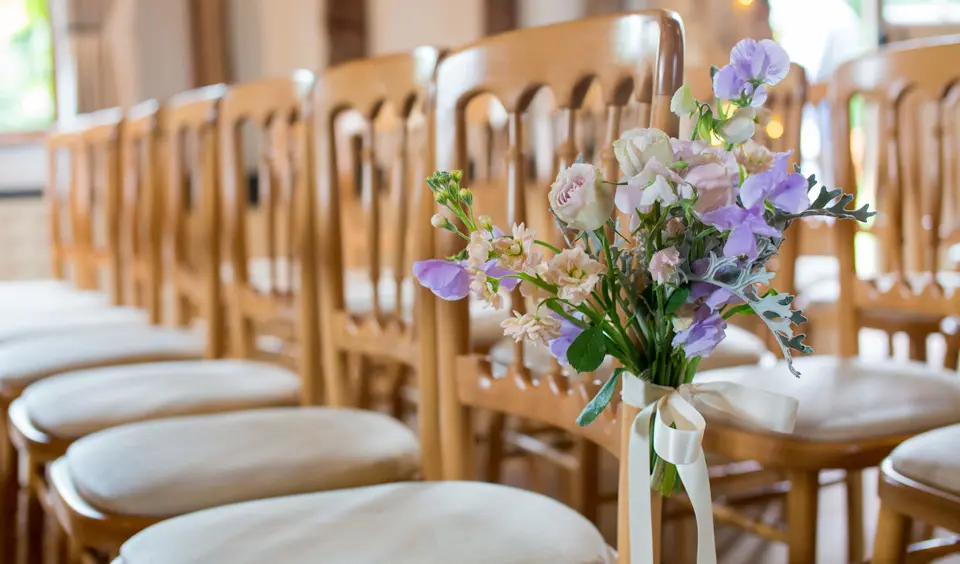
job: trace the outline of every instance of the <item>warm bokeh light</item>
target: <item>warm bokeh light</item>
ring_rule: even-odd
[[[767,123],[765,130],[768,137],[772,139],[779,139],[784,133],[784,128],[782,124],[779,120],[773,119]]]
[[[748,6],[752,5],[753,1],[754,0],[737,0],[737,3],[741,5],[742,6]]]

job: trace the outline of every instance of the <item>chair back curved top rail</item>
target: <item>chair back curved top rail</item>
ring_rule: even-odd
[[[856,273],[865,249],[854,244],[859,227],[853,222],[839,222],[834,226],[840,263],[840,354],[857,355],[859,319],[867,312],[896,316],[905,314],[922,315],[935,320],[960,313],[960,295],[955,278],[943,266],[945,243],[958,232],[957,187],[960,176],[954,162],[960,136],[957,125],[960,71],[942,62],[960,56],[960,35],[900,44],[843,64],[835,73],[830,90],[831,109],[837,114],[833,122],[833,145],[837,148],[835,175],[836,183],[857,195],[858,205],[872,199],[880,213],[868,228],[876,235],[883,257],[872,273]],[[851,102],[856,96],[877,108],[878,155],[872,164],[865,160],[863,174],[858,178],[850,146]],[[865,194],[863,179],[869,175],[876,178],[876,194]]]
[[[536,93],[541,87],[550,87],[565,118],[568,134],[558,150],[557,167],[569,165],[576,157],[574,116],[592,82],[599,82],[607,112],[607,145],[619,136],[621,110],[633,97],[643,111],[640,122],[676,136],[679,122],[669,109],[672,94],[683,84],[683,30],[677,15],[658,10],[607,16],[501,34],[455,51],[440,63],[437,75],[436,126],[436,168],[443,170],[463,169],[467,161],[465,108],[471,99],[485,92],[496,96],[506,109],[510,144],[508,152],[509,223],[522,223],[527,217],[522,164],[523,133],[521,116]],[[513,361],[504,377],[492,378],[488,359],[469,353],[470,318],[466,302],[437,301],[438,371],[440,378],[444,471],[448,479],[463,479],[472,476],[473,463],[469,409],[475,407],[513,414],[553,425],[590,440],[613,453],[620,453],[621,429],[610,409],[585,429],[575,423],[578,414],[594,394],[598,383],[585,375],[585,382],[562,377],[558,369],[533,380],[523,362],[523,347],[516,347]],[[435,257],[456,254],[458,242],[439,229]],[[628,554],[626,504],[621,504],[619,545],[621,558]],[[607,177],[619,176],[618,165],[611,155],[604,161]],[[622,418],[631,420],[637,411],[620,404]],[[624,501],[626,472],[621,472],[620,498]],[[583,50],[583,41],[569,41],[570,36],[585,40],[595,47]],[[523,300],[514,295],[513,308],[523,309]],[[548,205],[545,197],[536,206]]]
[[[165,142],[168,165],[165,183],[166,190],[161,203],[165,211],[163,259],[169,270],[172,293],[172,323],[178,327],[187,327],[196,316],[206,321],[208,359],[224,357],[226,346],[225,319],[220,280],[221,248],[220,242],[219,143],[217,132],[219,102],[226,91],[225,85],[214,85],[178,94],[164,104],[164,122]]]
[[[159,324],[162,320],[162,294],[164,274],[161,259],[162,200],[163,178],[162,130],[163,110],[157,100],[148,100],[129,109],[122,124],[121,143],[121,181],[118,212],[121,232],[128,235],[119,238],[117,250],[129,274],[126,280],[117,279],[115,284],[122,284],[124,294],[133,306],[147,310],[150,323]]]
[[[122,109],[114,108],[82,116],[82,130],[74,174],[78,175],[74,205],[78,251],[87,258],[80,262],[82,268],[78,268],[78,286],[82,288],[98,288],[105,276],[114,304],[118,305],[128,302],[123,293],[123,278],[128,265],[123,262],[120,251],[121,227],[118,214],[121,170],[120,143],[124,115]]]
[[[315,318],[316,308],[298,306],[297,298],[315,291],[315,274],[311,268],[299,268],[299,260],[310,253],[299,253],[297,216],[294,195],[310,186],[305,113],[314,75],[308,71],[298,71],[289,77],[265,79],[231,87],[220,100],[219,125],[224,246],[228,249],[224,278],[224,291],[229,318],[228,323],[232,355],[247,358],[256,356],[273,359],[288,365],[298,365],[300,353],[311,351],[312,347],[294,348],[298,330],[315,322],[301,323],[300,314]],[[257,201],[251,202],[244,152],[244,124],[248,124],[259,138],[261,151],[256,156]],[[319,383],[317,374],[302,370],[304,398],[312,397],[313,386]]]
[[[350,405],[347,377],[349,356],[377,359],[416,371],[420,382],[419,403],[425,474],[432,479],[439,475],[439,436],[436,424],[436,390],[433,353],[422,354],[434,344],[433,315],[416,311],[425,292],[412,288],[410,266],[414,261],[431,257],[432,235],[429,221],[433,202],[421,189],[427,170],[430,149],[428,130],[434,72],[442,53],[438,48],[423,46],[410,52],[345,63],[318,77],[314,99],[316,155],[318,166],[318,232],[321,258],[320,281],[323,314],[324,374],[331,404]],[[350,149],[337,143],[336,126],[348,113],[361,126],[360,164],[349,168],[360,171],[361,178],[345,183],[335,167],[341,152]],[[361,185],[360,199],[353,198],[351,186]],[[376,149],[391,146],[388,155],[377,156]],[[362,372],[361,379],[371,376]]]

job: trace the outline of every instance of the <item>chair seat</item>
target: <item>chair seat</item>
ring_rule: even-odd
[[[728,325],[726,337],[709,357],[702,360],[700,366],[702,370],[707,370],[738,366],[748,366],[763,363],[767,365],[774,363],[774,355],[767,350],[764,342],[756,335],[740,327]],[[545,346],[526,340],[525,347],[525,363],[532,373],[542,373],[550,364],[552,355]],[[501,339],[489,350],[496,377],[503,373],[503,368],[513,362],[514,352],[514,339]],[[601,376],[605,377],[611,373],[613,368],[612,360],[608,357],[597,372]],[[563,374],[573,377],[577,374],[571,366],[563,366]]]
[[[595,564],[616,562],[598,530],[575,510],[540,494],[501,485],[473,482],[394,483],[392,484],[250,502],[221,507],[168,520],[148,528],[128,540],[120,550],[122,564],[199,564],[203,563],[258,564],[273,562],[288,564],[341,563],[360,564]]]
[[[148,315],[143,310],[127,307],[97,307],[79,308],[69,308],[63,311],[37,311],[8,314],[5,310],[0,321],[0,344],[16,339],[53,334],[59,332],[68,332],[73,336],[78,331],[108,327],[135,325],[146,325],[149,321]]]
[[[909,439],[897,447],[890,455],[894,469],[899,473],[918,482],[940,490],[960,495],[960,423],[927,432]]]
[[[40,379],[63,372],[96,367],[144,362],[197,359],[203,356],[205,345],[204,336],[198,332],[168,329],[147,325],[98,328],[94,330],[72,332],[68,335],[57,333],[15,340],[0,346],[0,387],[7,389],[20,389]]]
[[[924,363],[899,363],[888,360],[856,360],[823,355],[795,359],[795,365],[803,375],[798,378],[791,375],[784,362],[780,361],[773,367],[760,368],[750,367],[731,368],[698,373],[694,382],[729,381],[794,397],[800,401],[793,437],[815,441],[849,441],[912,434],[960,421],[960,380],[956,373],[932,368]],[[704,407],[701,411],[710,419],[710,408]]]
[[[91,505],[108,513],[149,517],[166,517],[240,501],[361,486],[411,479],[419,468],[419,449],[414,433],[400,422],[382,414],[362,410],[326,408],[275,408],[211,415],[199,415],[135,423],[109,429],[82,438],[70,445],[66,457],[71,479],[78,493]]]
[[[233,411],[246,409],[297,405],[299,390],[299,377],[295,373],[273,364],[243,360],[200,360],[141,364],[93,369],[62,374],[45,379],[27,387],[22,397],[30,422],[38,429],[56,438],[73,440],[101,430],[127,423],[185,415]]]
[[[53,312],[76,308],[101,307],[109,305],[110,300],[108,295],[102,292],[87,290],[78,290],[65,281],[53,279],[39,279],[37,280],[11,281],[0,282],[0,309],[6,315],[13,312]]]

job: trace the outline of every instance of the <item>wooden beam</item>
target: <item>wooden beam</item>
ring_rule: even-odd
[[[189,9],[191,40],[191,50],[193,74],[193,87],[199,87],[221,83],[230,83],[233,79],[233,70],[229,58],[227,24],[227,0],[189,0]]]
[[[364,58],[367,54],[368,47],[367,6],[367,0],[327,0],[326,7],[326,27],[329,39],[328,60],[328,66],[333,66],[350,60]]]
[[[519,11],[518,0],[486,0],[484,9],[485,11],[485,24],[484,31],[486,35],[492,35],[515,29],[519,27]]]

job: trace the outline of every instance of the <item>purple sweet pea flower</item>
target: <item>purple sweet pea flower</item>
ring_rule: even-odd
[[[413,268],[414,275],[421,285],[431,290],[434,294],[442,299],[450,301],[460,300],[469,295],[472,276],[466,270],[466,263],[462,261],[451,261],[439,259],[431,259],[415,262]],[[495,258],[484,264],[482,270],[490,276],[498,278],[511,274],[511,272],[497,267]],[[506,278],[501,281],[500,287],[508,291],[514,290],[519,283],[519,279],[513,278]]]
[[[562,364],[569,364],[567,357],[567,351],[572,343],[584,330],[567,319],[554,315],[561,320],[560,336],[548,342],[549,349],[552,355]]]
[[[745,81],[756,81],[771,86],[775,85],[785,78],[790,69],[790,58],[784,49],[774,41],[767,39],[759,41],[751,39],[742,39],[731,51],[730,65],[734,68],[738,76]]]
[[[694,314],[694,322],[687,329],[677,332],[672,342],[673,347],[682,346],[687,359],[699,356],[703,358],[708,357],[725,337],[725,332],[727,325],[720,314],[712,311],[707,307],[699,307]]]
[[[470,294],[471,277],[462,263],[458,262],[439,259],[430,259],[415,262],[413,266],[413,273],[421,285],[429,289],[437,296],[445,300],[459,300]]]
[[[715,73],[713,80],[713,90],[716,97],[720,99],[735,99],[740,97],[747,85],[744,79],[742,79],[734,66],[730,65],[726,65]]]
[[[730,63],[717,71],[714,76],[713,87],[715,95],[722,99],[735,99],[752,95],[751,106],[756,107],[762,106],[768,97],[765,85],[772,86],[780,82],[788,74],[790,67],[789,57],[784,49],[778,44],[771,40],[758,41],[750,39],[744,39],[737,44],[731,52]]]
[[[485,263],[482,269],[489,277],[497,278],[501,278],[514,272],[507,270],[498,267],[496,258]],[[500,287],[508,291],[513,291],[521,281],[517,278],[503,278],[500,282]]]
[[[746,208],[760,207],[766,199],[777,208],[789,213],[800,213],[809,208],[810,204],[808,192],[810,187],[801,173],[788,173],[789,158],[792,151],[776,154],[773,166],[768,170],[751,176],[745,180],[740,192],[741,201]]]
[[[781,232],[767,223],[764,217],[762,208],[758,207],[747,209],[742,208],[736,205],[731,205],[701,214],[701,219],[705,224],[714,226],[723,231],[731,231],[723,250],[725,256],[740,256],[744,255],[750,260],[754,260],[758,254],[755,235],[760,235],[774,237],[780,236]]]

